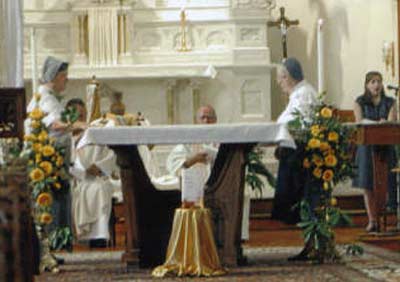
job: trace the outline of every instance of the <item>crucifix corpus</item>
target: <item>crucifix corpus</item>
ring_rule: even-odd
[[[287,57],[287,32],[290,26],[299,24],[299,20],[289,20],[285,15],[285,9],[284,7],[280,7],[280,16],[278,20],[277,18],[277,21],[267,21],[268,27],[277,27],[280,29],[282,40],[281,38],[282,43],[283,53],[283,58],[286,59]]]

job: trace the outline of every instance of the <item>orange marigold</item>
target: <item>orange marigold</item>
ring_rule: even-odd
[[[322,177],[324,181],[329,182],[333,179],[334,175],[334,174],[333,170],[329,169],[328,169],[324,171]]]
[[[337,159],[335,155],[330,154],[325,157],[325,162],[326,166],[331,167],[335,167],[337,164]]]
[[[323,118],[331,118],[332,116],[332,110],[330,108],[326,107],[325,107],[321,109],[320,113]]]
[[[30,177],[33,182],[39,182],[43,180],[45,175],[44,176],[44,172],[41,169],[37,168],[33,169],[30,173]]]
[[[55,152],[55,150],[53,146],[47,145],[43,147],[42,152],[45,157],[49,157],[53,155]]]
[[[333,132],[329,132],[328,137],[328,141],[335,142],[337,142],[339,138],[339,136],[337,132],[331,131]]]
[[[51,214],[46,212],[45,212],[41,214],[39,220],[41,224],[49,224],[51,223],[53,219]]]
[[[319,179],[320,177],[321,179],[322,171],[321,169],[317,167],[317,169],[316,167],[313,171],[313,175],[317,178]]]
[[[50,193],[45,192],[38,195],[36,202],[39,206],[49,206],[51,205],[53,201],[52,197]]]

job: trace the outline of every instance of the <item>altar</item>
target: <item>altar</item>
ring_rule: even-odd
[[[106,145],[113,149],[117,155],[117,162],[120,168],[126,217],[127,239],[126,247],[122,259],[128,266],[137,265],[144,267],[159,265],[164,261],[175,209],[180,206],[180,191],[158,191],[151,183],[137,149],[138,144],[151,144],[155,145],[166,144],[197,143],[219,143],[220,145],[216,160],[210,176],[205,186],[205,206],[211,209],[214,226],[214,234],[220,259],[225,266],[236,266],[242,255],[241,242],[241,225],[243,202],[245,163],[245,156],[256,143],[267,144],[278,144],[292,147],[296,146],[285,125],[273,123],[252,123],[248,124],[183,125],[167,125],[142,127],[89,128],[85,133],[78,147],[90,144]]]

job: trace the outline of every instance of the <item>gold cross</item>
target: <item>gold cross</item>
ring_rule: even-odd
[[[280,29],[282,40],[283,58],[286,59],[287,57],[287,30],[288,30],[290,26],[299,24],[299,20],[289,20],[285,15],[285,8],[281,6],[280,11],[280,18],[276,21],[268,21],[267,23],[268,27],[277,27]]]

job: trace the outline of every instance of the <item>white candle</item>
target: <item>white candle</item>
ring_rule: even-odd
[[[317,49],[318,55],[317,53],[318,67],[318,92],[321,93],[325,91],[324,80],[324,58],[323,53],[324,55],[323,38],[323,26],[324,22],[323,18],[318,20],[317,29]]]
[[[35,27],[31,27],[30,32],[30,43],[31,47],[30,51],[31,65],[32,87],[32,90],[33,94],[37,92],[38,86],[37,68],[36,39],[36,29]]]

